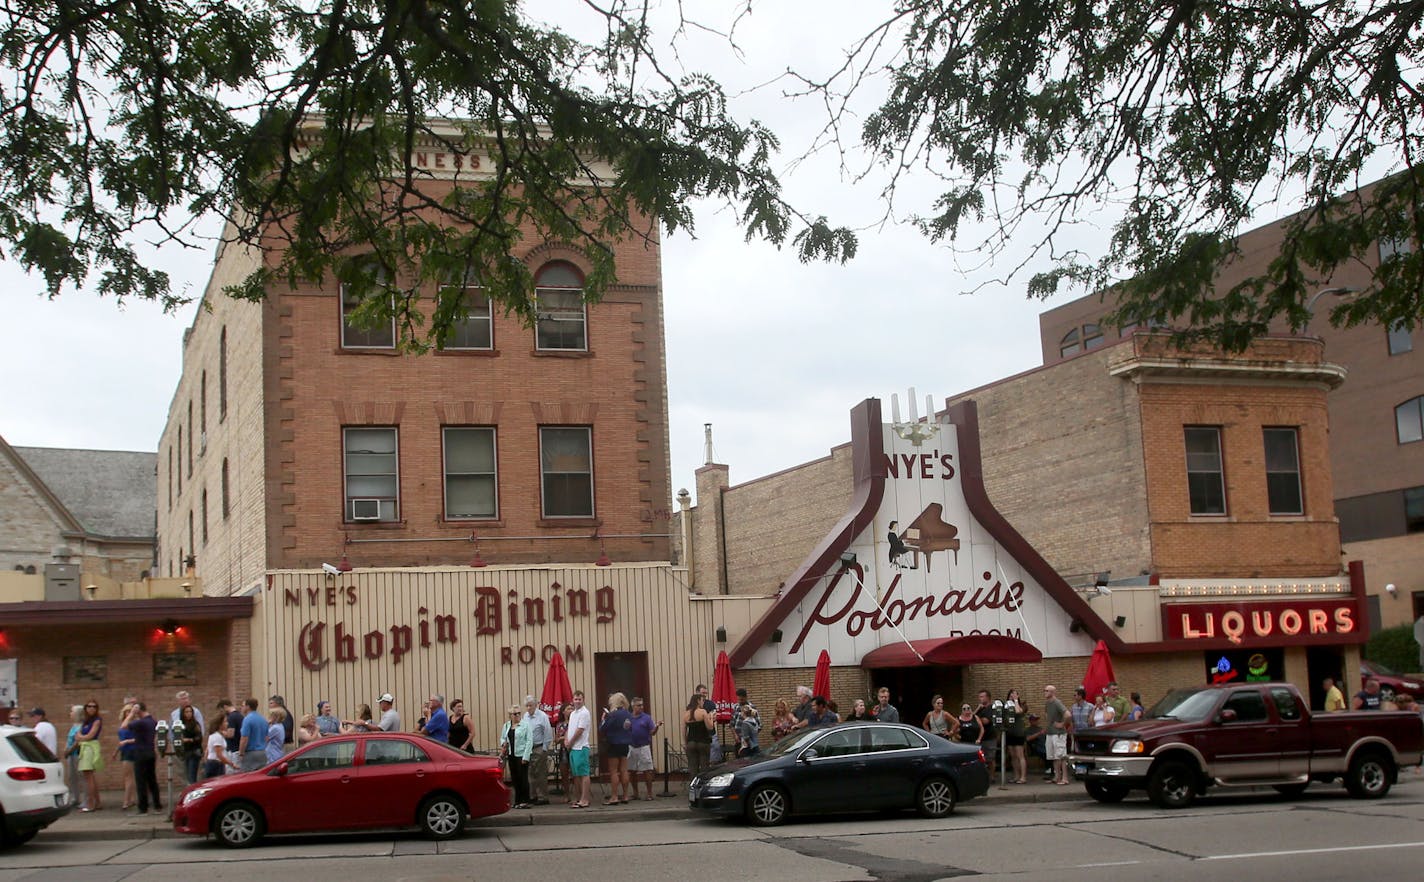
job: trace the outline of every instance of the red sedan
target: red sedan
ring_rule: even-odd
[[[202,781],[185,789],[172,814],[175,832],[213,836],[229,847],[253,846],[265,834],[417,827],[432,839],[451,839],[462,833],[467,818],[501,814],[509,809],[509,791],[503,784],[499,762],[495,758],[474,756],[418,735],[383,733],[329,737],[305,746],[262,769]]]

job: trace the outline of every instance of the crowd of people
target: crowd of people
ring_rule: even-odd
[[[313,710],[297,721],[280,694],[270,696],[264,713],[257,698],[247,698],[241,707],[221,698],[209,720],[186,691],[180,691],[162,726],[138,696],[127,696],[118,714],[111,760],[127,764],[122,810],[163,811],[156,771],[160,733],[180,760],[185,782],[264,767],[300,745],[344,733],[404,731],[394,696],[388,692],[377,697],[378,716],[361,703],[351,719],[339,718],[330,701],[318,700]],[[591,801],[592,741],[596,730],[608,787],[607,806],[653,799],[653,740],[664,724],[648,713],[643,697],[609,694],[596,726],[582,691],[575,691],[570,702],[547,714],[531,694],[510,707],[498,735],[498,751],[519,809],[549,804],[549,781],[556,762],[570,808],[588,808]],[[1030,713],[1018,689],[1012,688],[996,702],[986,688],[953,713],[938,694],[918,725],[929,734],[982,748],[991,773],[1001,761],[1014,783],[1027,783],[1027,758],[1037,756],[1044,762],[1043,778],[1064,786],[1071,782],[1065,763],[1070,732],[1143,718],[1144,707],[1137,691],[1124,697],[1117,683],[1111,682],[1094,696],[1078,686],[1072,704],[1064,705],[1054,686],[1045,686],[1042,713]],[[720,712],[703,684],[695,687],[680,717],[689,775],[694,776],[729,757],[757,756],[765,729],[773,742],[800,730],[857,720],[903,722],[886,686],[878,689],[873,700],[854,698],[844,718],[836,701],[798,685],[794,700],[777,699],[767,724],[743,687],[731,709]],[[95,775],[105,767],[105,719],[96,700],[70,708],[70,727],[61,747],[57,728],[40,706],[23,715],[17,707],[9,711],[8,722],[33,728],[38,739],[63,760],[73,803],[84,813],[103,809]],[[461,700],[431,693],[412,731],[472,754],[481,737]],[[1398,695],[1390,702],[1374,677],[1348,702],[1332,677],[1323,681],[1324,710],[1421,710],[1412,695]],[[733,737],[729,743],[716,733],[720,722]],[[1001,737],[1006,756],[999,757]]]

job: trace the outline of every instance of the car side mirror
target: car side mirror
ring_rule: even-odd
[[[1236,721],[1238,717],[1237,712],[1233,709],[1228,708],[1221,710],[1218,716],[1218,723],[1227,723]]]
[[[809,748],[802,752],[798,758],[798,761],[803,762],[807,762],[819,756],[818,752],[813,748]]]
[[[274,773],[278,776],[286,776],[289,771],[289,763],[284,761],[277,766]]]

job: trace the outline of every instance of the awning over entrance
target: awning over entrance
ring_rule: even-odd
[[[1015,638],[997,635],[966,635],[968,636],[924,639],[883,646],[868,653],[861,659],[861,666],[866,669],[917,667],[936,665],[962,665],[986,663],[1023,662],[1038,662],[1042,660],[1042,652],[1031,644]]]

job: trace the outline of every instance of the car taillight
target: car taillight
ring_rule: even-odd
[[[496,767],[485,770],[486,775],[498,781],[502,782],[503,776],[503,770],[497,766]]]
[[[978,752],[978,758],[979,762],[987,765],[986,758],[984,752],[981,748]]]
[[[10,778],[20,781],[44,781],[46,776],[44,770],[36,767],[20,766],[8,769],[7,773]]]

